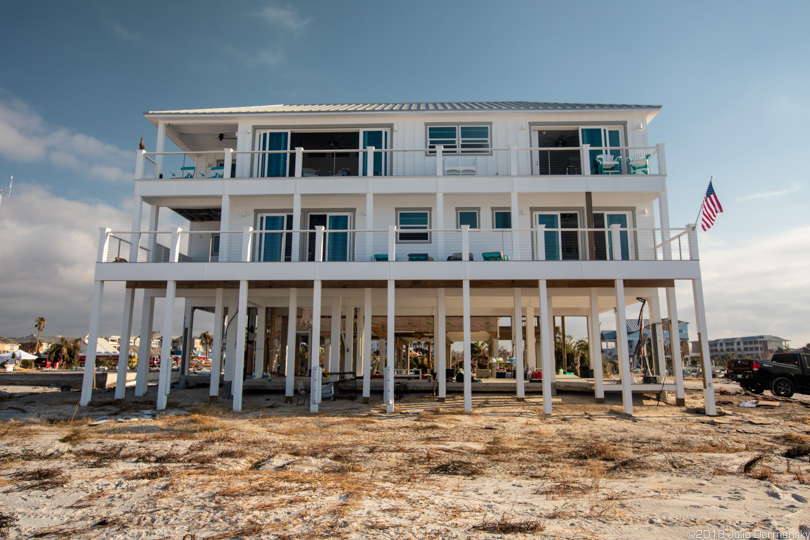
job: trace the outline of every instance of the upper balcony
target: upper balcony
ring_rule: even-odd
[[[663,143],[653,147],[630,147],[622,146],[596,147],[585,144],[578,147],[542,148],[520,148],[514,145],[509,148],[447,152],[442,146],[412,150],[367,148],[331,150],[299,148],[288,150],[239,152],[232,150],[186,153],[148,153],[140,150],[136,167],[136,180],[190,180],[300,178],[325,180],[329,177],[356,177],[516,177],[533,178],[544,177],[583,178],[593,176],[603,180],[609,177],[637,180],[666,177],[666,169]]]

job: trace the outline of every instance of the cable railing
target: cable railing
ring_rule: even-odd
[[[664,175],[663,145],[648,147],[610,146],[602,147],[583,145],[575,147],[521,148],[516,147],[467,150],[446,150],[440,146],[424,149],[377,149],[372,147],[359,149],[308,149],[253,151],[236,151],[229,149],[218,151],[149,153],[139,151],[136,173],[137,179],[170,179],[201,180],[229,178],[294,178],[421,176],[554,176],[578,175],[615,176]]]
[[[548,228],[541,226],[533,229],[439,229],[392,227],[386,229],[368,230],[317,227],[311,230],[256,230],[247,226],[241,231],[170,231],[108,232],[102,239],[99,262],[207,262],[418,262],[493,261],[688,261],[697,259],[693,246],[694,229],[629,228],[614,225],[607,228]]]

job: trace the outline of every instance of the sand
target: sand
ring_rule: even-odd
[[[114,401],[112,391],[97,391],[89,408],[77,408],[79,393],[32,388],[2,387],[0,392],[0,538],[125,538],[145,539],[308,538],[387,539],[474,538],[778,538],[799,538],[810,526],[810,408],[802,402],[781,401],[777,407],[738,407],[752,397],[737,393],[718,395],[718,408],[724,415],[711,419],[699,413],[703,394],[689,390],[686,409],[638,395],[633,417],[623,415],[619,395],[597,405],[588,394],[561,394],[554,398],[554,415],[543,416],[540,396],[522,403],[509,396],[474,396],[474,413],[464,414],[460,395],[438,404],[431,395],[408,395],[398,403],[396,414],[384,415],[378,397],[369,405],[347,400],[322,403],[320,414],[310,415],[308,407],[285,404],[282,395],[251,392],[244,397],[244,413],[232,414],[228,400],[209,406],[205,388],[172,392],[167,415],[154,412],[154,387],[146,397]]]

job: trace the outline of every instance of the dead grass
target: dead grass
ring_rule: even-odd
[[[810,444],[800,444],[791,447],[783,453],[784,457],[793,459],[805,456],[810,455]]]
[[[70,477],[58,468],[38,468],[28,471],[19,471],[9,476],[18,482],[16,488],[9,491],[20,491],[33,490],[42,491],[64,486],[69,482]]]
[[[158,466],[131,472],[126,474],[125,478],[129,480],[153,480],[169,476],[171,474],[171,470],[162,465]]]
[[[18,520],[13,514],[0,511],[0,538],[7,538],[10,531],[16,524]]]
[[[492,520],[487,520],[485,516],[480,525],[473,526],[473,530],[477,530],[486,532],[504,534],[525,534],[541,532],[545,529],[545,525],[538,519],[514,520],[509,518],[504,514],[500,519]]]
[[[624,456],[623,452],[611,443],[609,442],[596,439],[570,452],[567,457],[572,459],[585,460],[617,461],[622,459]]]
[[[450,475],[473,476],[482,474],[482,469],[478,466],[465,461],[455,460],[434,467],[429,470],[430,474]]]

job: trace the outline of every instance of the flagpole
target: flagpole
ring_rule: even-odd
[[[694,229],[692,230],[696,230],[697,226],[698,222],[699,224],[701,214],[705,204],[706,199],[705,192],[703,197],[701,206],[700,206],[698,214],[696,219],[694,223]],[[713,174],[710,178],[710,185],[713,180]]]

